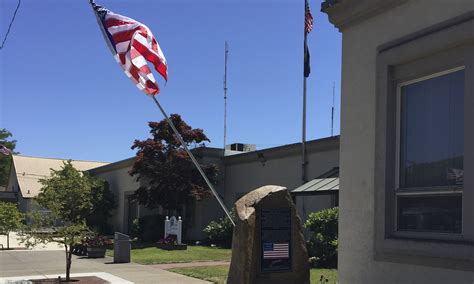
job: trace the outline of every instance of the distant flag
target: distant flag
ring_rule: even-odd
[[[153,64],[156,71],[166,80],[168,79],[166,59],[157,41],[150,30],[146,25],[127,17],[114,13],[103,7],[96,4],[94,0],[90,0],[100,27],[106,41],[117,62],[122,68],[125,73],[135,84],[140,90],[149,95],[156,95],[160,91],[157,83],[148,65],[147,61]]]
[[[308,4],[307,0],[305,2],[305,28],[306,34],[310,33],[313,27],[313,23],[314,21],[311,12],[309,8],[309,4]]]
[[[11,151],[6,147],[4,145],[0,144],[0,153],[4,155],[9,156],[11,153]]]
[[[463,185],[464,171],[463,169],[452,168],[448,168],[447,171],[447,179],[450,180],[454,180],[456,185]]]
[[[304,57],[304,77],[309,77],[310,71],[310,55],[308,47],[306,41],[306,37],[311,31],[313,27],[313,23],[314,21],[310,10],[309,5],[307,0],[305,0],[305,36]]]

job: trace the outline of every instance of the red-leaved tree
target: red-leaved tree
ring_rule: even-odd
[[[140,187],[136,190],[135,195],[139,203],[151,209],[160,205],[169,210],[176,210],[180,212],[184,205],[189,205],[189,201],[198,200],[211,193],[209,189],[188,155],[168,124],[166,120],[158,122],[149,122],[150,132],[152,137],[145,140],[135,140],[132,149],[137,149],[136,158],[132,169],[129,174],[133,176],[140,182]],[[206,136],[202,129],[193,129],[177,114],[172,114],[170,118],[187,145],[196,145],[205,141],[211,142]],[[201,166],[211,182],[215,183],[217,179],[217,169],[215,165],[205,165],[201,164]]]

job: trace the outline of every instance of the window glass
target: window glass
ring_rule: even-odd
[[[450,233],[455,233],[460,234],[462,229],[462,199],[461,195],[453,195],[449,196],[430,196],[408,197],[398,197],[398,231],[416,231],[427,232]]]
[[[463,102],[464,92],[464,70],[454,72],[401,87],[400,160],[400,188],[456,185],[461,186],[463,182],[464,122]]]

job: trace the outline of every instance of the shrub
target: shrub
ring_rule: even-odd
[[[308,252],[308,256],[316,258],[315,262],[317,267],[327,267],[332,268],[337,267],[337,255],[338,233],[338,208],[334,207],[320,211],[311,213],[305,223],[304,226],[312,232],[312,235],[307,244]]]
[[[231,222],[227,216],[226,216],[216,221],[212,221],[202,230],[206,234],[211,243],[216,244],[223,247],[231,247],[232,243],[233,226]],[[234,210],[233,209],[230,214],[234,219],[235,214]]]
[[[98,235],[94,235],[86,238],[82,241],[82,245],[86,247],[95,248],[101,248],[109,246],[112,244],[112,241],[109,239],[103,236]]]
[[[133,238],[136,237],[144,242],[155,242],[163,238],[164,234],[164,224],[165,216],[156,214],[151,215],[147,215],[140,218],[136,221],[134,220],[132,227],[132,232],[131,234]]]

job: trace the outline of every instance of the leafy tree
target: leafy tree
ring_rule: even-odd
[[[7,235],[7,249],[9,249],[9,236],[10,232],[20,229],[23,226],[24,216],[18,209],[17,205],[13,203],[5,202],[0,202],[0,233]]]
[[[6,186],[8,179],[11,162],[11,156],[7,156],[3,155],[0,154],[0,186]],[[17,141],[9,139],[12,135],[12,133],[5,129],[0,129],[0,144],[1,144],[6,147],[14,153],[16,154],[13,150],[15,149]]]
[[[183,206],[190,205],[190,201],[194,200],[198,200],[210,193],[208,187],[170,127],[165,119],[159,122],[149,122],[150,131],[152,137],[145,140],[135,140],[132,149],[137,149],[136,159],[130,174],[136,176],[136,180],[141,182],[135,194],[140,204],[144,205],[149,208],[155,208],[160,205],[169,210],[176,210],[180,211]],[[183,121],[180,115],[176,114],[172,114],[170,118],[187,145],[196,144],[206,141],[210,141],[206,136],[202,129],[193,129]],[[217,178],[217,168],[213,165],[200,165],[211,182],[215,182]]]
[[[337,265],[338,228],[338,208],[334,207],[311,213],[305,223],[304,226],[313,233],[307,245],[308,247],[308,253],[310,257],[314,257],[315,264],[319,267],[336,267]]]
[[[51,170],[51,177],[40,180],[42,187],[41,191],[35,199],[39,206],[49,211],[35,210],[31,217],[32,221],[26,232],[27,232],[26,244],[32,246],[42,243],[54,242],[58,242],[64,245],[66,254],[66,281],[69,281],[70,270],[72,259],[72,253],[71,248],[87,236],[90,236],[90,232],[87,222],[91,223],[98,213],[108,216],[110,210],[114,204],[113,200],[104,200],[110,197],[107,186],[104,181],[98,180],[86,172],[81,172],[74,168],[71,161],[67,161],[60,170]],[[59,228],[54,229],[54,224],[60,224]],[[52,230],[53,227],[53,233],[44,233]]]

